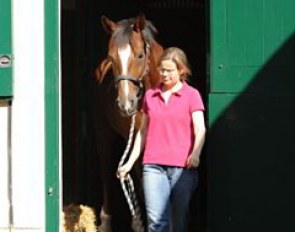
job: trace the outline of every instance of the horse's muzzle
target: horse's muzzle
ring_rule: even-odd
[[[133,100],[123,101],[118,100],[117,103],[119,110],[122,116],[127,117],[129,117],[133,115],[137,112],[137,100]]]

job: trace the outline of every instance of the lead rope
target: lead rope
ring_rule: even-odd
[[[144,228],[142,220],[140,206],[139,206],[134,187],[134,183],[130,174],[127,174],[126,178],[120,178],[120,182],[126,199],[131,213],[132,219],[132,227],[134,231],[139,232],[144,232]],[[129,133],[128,141],[122,157],[119,163],[118,168],[122,166],[124,163],[128,153],[129,153],[130,148],[133,137],[135,125],[135,115],[137,114],[134,114],[131,119],[131,123]]]

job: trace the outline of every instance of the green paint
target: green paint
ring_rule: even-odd
[[[12,48],[11,41],[11,0],[1,0],[0,5],[0,28],[1,32],[0,33],[0,97],[9,98],[12,96],[12,64],[8,67],[1,67],[1,56],[2,58],[5,54],[5,57],[9,57],[11,61]]]
[[[245,91],[253,93],[257,90],[249,88],[261,67],[273,57],[273,56],[294,33],[295,21],[295,16],[294,12],[295,2],[288,0],[277,1],[275,0],[241,0],[237,1],[229,0],[211,0],[211,53],[212,61],[211,72],[212,76],[211,81],[211,92],[228,93],[226,92],[237,93]]]
[[[220,117],[220,116],[224,114],[225,110],[227,109],[237,96],[236,94],[223,94],[215,93],[217,94],[212,93],[214,94],[209,94],[209,127],[212,127]]]
[[[58,0],[44,0],[45,18],[45,146],[46,156],[45,160],[46,176],[45,190],[46,198],[46,232],[57,232],[59,227],[59,198],[60,200],[59,191],[59,51],[59,34],[58,30],[59,26],[58,15],[59,11],[58,4]]]
[[[293,183],[295,176],[294,136],[295,126],[294,118],[295,112],[295,71],[294,67],[295,55],[294,49],[295,35],[295,0],[210,0],[210,59],[209,130],[207,144],[207,174],[207,217],[208,231],[216,232],[225,231],[229,232],[268,231],[290,231],[295,229],[293,215],[295,202],[294,198],[295,188]]]

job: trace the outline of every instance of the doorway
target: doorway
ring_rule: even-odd
[[[189,84],[198,88],[207,106],[207,83],[206,64],[208,33],[206,20],[208,5],[207,0],[103,0],[99,1],[95,0],[61,0],[61,27],[62,85],[62,128],[63,174],[63,205],[74,203],[87,205],[99,212],[102,200],[101,183],[99,176],[99,163],[95,141],[94,120],[94,110],[95,104],[93,95],[96,85],[94,70],[99,61],[106,57],[108,37],[101,27],[100,19],[103,14],[114,21],[137,16],[140,12],[144,13],[147,19],[153,22],[158,31],[156,38],[164,47],[177,46],[185,50],[191,65],[193,75],[189,80]],[[199,187],[192,200],[192,219],[190,232],[205,231],[206,223],[206,157],[203,153],[203,161],[200,167],[201,179]]]

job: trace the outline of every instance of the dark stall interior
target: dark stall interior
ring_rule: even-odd
[[[206,76],[207,42],[208,44],[207,16],[208,2],[203,0],[107,0],[61,0],[61,42],[62,64],[62,120],[63,178],[63,204],[67,205],[72,203],[88,205],[96,210],[98,216],[101,207],[102,195],[102,188],[99,174],[100,164],[97,157],[99,150],[95,143],[96,135],[93,125],[95,118],[94,114],[95,102],[94,94],[97,84],[94,75],[94,70],[97,64],[106,56],[108,37],[101,27],[100,19],[103,14],[114,21],[137,16],[140,12],[144,13],[147,19],[153,22],[158,31],[156,38],[164,47],[177,46],[183,49],[187,54],[192,68],[193,74],[188,83],[198,88],[201,93],[206,104],[207,80]],[[200,168],[201,178],[199,186],[192,200],[190,231],[205,231],[206,223],[206,180],[205,153]],[[118,222],[118,228],[125,226],[124,222]]]

